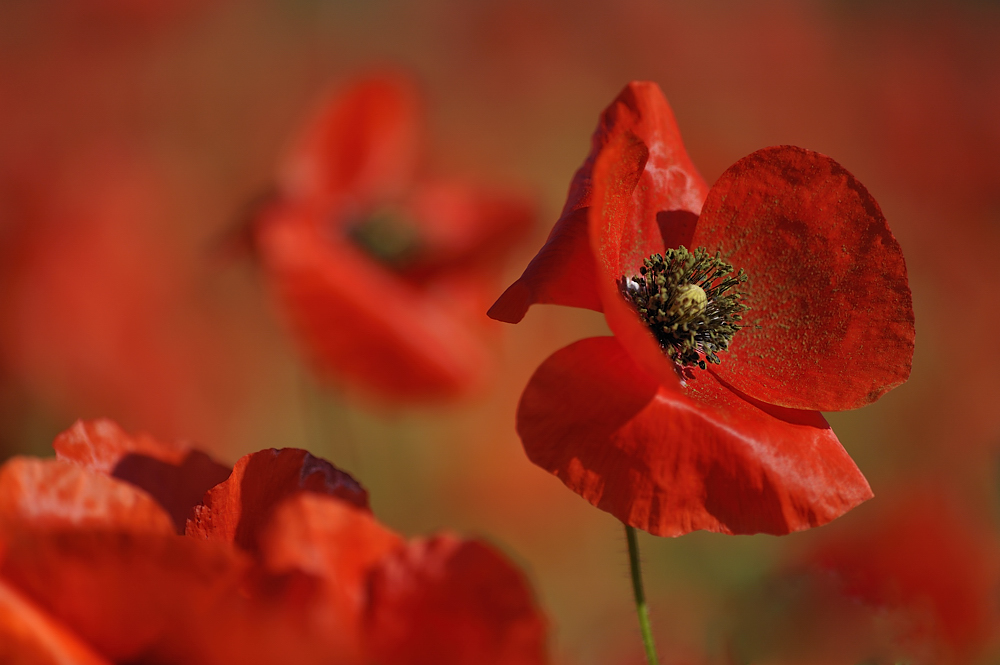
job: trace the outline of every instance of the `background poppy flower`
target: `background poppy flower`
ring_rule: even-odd
[[[871,496],[870,488],[818,411],[854,408],[874,400],[908,376],[913,347],[913,317],[903,257],[874,199],[854,177],[827,156],[788,146],[763,149],[735,163],[708,192],[686,156],[670,109],[655,83],[631,83],[603,114],[587,161],[575,177],[565,212],[535,260],[489,311],[495,318],[516,322],[533,301],[601,308],[615,337],[585,339],[555,353],[535,373],[521,397],[516,426],[530,458],[594,504],[629,524],[657,535],[679,535],[697,529],[734,533],[786,533],[826,523]],[[623,281],[640,275],[644,259],[679,246],[705,247],[750,274],[744,294],[749,307],[721,361],[707,370],[676,364],[623,297]],[[703,280],[711,305],[721,278]],[[712,347],[698,346],[699,356],[710,360]]]
[[[367,493],[347,474],[301,450],[264,450],[239,460],[230,477],[212,489],[190,512],[186,535],[176,534],[170,517],[155,497],[172,496],[168,490],[146,490],[108,473],[108,461],[146,454],[150,459],[169,458],[185,447],[164,445],[145,435],[128,436],[110,421],[80,422],[58,442],[65,459],[14,458],[0,468],[0,639],[0,652],[17,661],[39,654],[50,659],[77,653],[82,663],[145,660],[168,663],[271,662],[357,664],[481,663],[516,664],[546,663],[546,626],[523,575],[490,546],[446,534],[410,542],[378,523],[367,507]],[[157,480],[171,484],[175,478],[162,474]]]
[[[740,661],[843,663],[852,662],[975,663],[991,661],[986,649],[1000,636],[1000,617],[995,600],[1000,570],[995,532],[982,529],[984,524],[994,524],[981,503],[965,500],[954,489],[924,479],[904,488],[893,488],[854,517],[818,532],[813,540],[787,550],[784,565],[764,580],[745,590],[732,612],[734,645]],[[764,596],[770,599],[768,611],[760,612]]]
[[[317,369],[327,377],[390,401],[456,396],[481,383],[491,364],[478,307],[509,248],[529,230],[534,216],[530,205],[518,198],[452,182],[418,178],[417,167],[422,134],[420,104],[412,83],[398,76],[380,75],[360,81],[326,104],[291,153],[278,184],[277,200],[262,212],[255,227],[255,242],[269,278],[298,337]]]

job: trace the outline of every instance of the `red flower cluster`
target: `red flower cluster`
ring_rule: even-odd
[[[545,625],[522,575],[492,547],[446,534],[408,541],[379,524],[368,509],[367,494],[350,476],[301,449],[266,450],[243,457],[231,471],[188,446],[167,446],[143,435],[130,437],[111,421],[80,422],[55,440],[57,459],[13,458],[0,469],[0,662],[59,663],[159,662],[164,663],[509,664],[545,664]]]
[[[789,145],[763,149],[737,162],[709,189],[687,157],[670,108],[655,83],[631,83],[602,115],[589,157],[574,178],[565,210],[543,247],[521,276],[490,309],[491,317],[517,323],[532,303],[551,303],[602,310],[615,337],[584,339],[553,354],[535,373],[521,398],[516,425],[529,457],[589,501],[629,524],[655,534],[674,536],[699,529],[730,533],[785,533],[825,523],[870,497],[872,491],[818,411],[856,408],[873,401],[908,377],[914,341],[913,315],[903,256],[874,199],[850,173],[826,156]]]
[[[279,183],[278,200],[261,214],[255,229],[255,242],[269,277],[303,346],[321,373],[390,402],[453,397],[481,384],[491,363],[483,338],[482,306],[505,254],[530,228],[534,218],[531,207],[517,198],[483,191],[456,182],[421,179],[416,176],[422,128],[418,98],[411,84],[395,76],[385,75],[362,80],[326,105],[291,153]]]

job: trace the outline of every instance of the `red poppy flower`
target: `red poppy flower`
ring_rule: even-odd
[[[872,496],[870,488],[818,411],[861,407],[907,379],[913,348],[913,316],[903,257],[874,199],[850,173],[826,156],[790,146],[763,149],[735,163],[709,190],[687,157],[670,108],[655,83],[631,83],[603,114],[588,158],[574,178],[565,210],[539,254],[489,311],[493,318],[517,323],[532,303],[552,303],[602,310],[615,337],[588,338],[554,353],[535,373],[521,397],[516,424],[529,457],[589,501],[631,525],[658,535],[677,535],[699,529],[730,533],[785,533],[825,523]]]
[[[0,656],[14,662],[58,662],[71,656],[79,662],[250,663],[420,664],[425,663],[545,664],[545,623],[520,572],[489,546],[445,535],[409,542],[377,523],[367,506],[367,494],[350,476],[301,450],[266,450],[241,458],[228,478],[211,489],[200,504],[189,508],[187,535],[179,535],[159,498],[184,495],[150,483],[186,488],[193,484],[168,473],[137,475],[125,482],[116,471],[129,459],[153,460],[183,469],[192,455],[187,448],[162,444],[145,435],[129,436],[108,420],[78,424],[58,438],[61,460],[15,458],[0,468]]]
[[[521,200],[452,182],[418,179],[417,168],[421,129],[418,98],[411,83],[389,75],[362,80],[326,105],[290,156],[279,186],[278,200],[260,215],[254,238],[270,280],[299,339],[319,371],[330,378],[386,400],[410,400],[455,396],[481,383],[490,364],[479,307],[506,251],[529,229],[534,217],[529,206]]]
[[[924,486],[884,504],[879,512],[846,528],[826,534],[804,558],[815,567],[834,578],[844,597],[861,603],[877,616],[887,611],[897,613],[896,643],[912,657],[920,652],[928,656],[923,662],[974,663],[985,647],[1000,634],[1000,620],[995,601],[1000,575],[995,532],[982,529],[986,516],[972,517],[978,513],[977,506],[963,505],[942,488]]]
[[[777,574],[767,577],[736,605],[733,642],[738,662],[840,663],[887,662],[974,664],[996,662],[1000,622],[996,598],[1000,577],[1000,556],[993,521],[979,501],[961,500],[940,483],[911,486],[903,495],[883,497],[858,515],[799,543],[804,545]]]

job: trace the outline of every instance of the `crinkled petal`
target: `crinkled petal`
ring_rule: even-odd
[[[294,494],[305,491],[333,496],[359,508],[368,509],[368,493],[348,474],[338,469],[328,462],[299,449],[267,449],[244,456],[238,460],[229,479],[208,491],[202,504],[195,508],[193,517],[188,521],[186,533],[196,538],[234,543],[246,551],[258,552],[260,530],[268,523],[275,508],[282,500]]]
[[[450,535],[441,535],[427,540],[417,540],[387,556],[373,572],[370,584],[370,598],[365,629],[372,661],[397,665],[463,665],[469,663],[488,665],[529,665],[546,663],[546,621],[537,607],[526,579],[506,558],[479,541],[464,541]]]
[[[325,199],[338,193],[349,192],[361,201],[393,199],[401,194],[411,182],[421,146],[422,112],[418,94],[412,82],[397,74],[382,73],[357,81],[344,92],[324,103],[312,125],[299,140],[283,170],[282,181],[283,194],[290,198],[310,198]]]
[[[169,513],[178,533],[184,533],[185,524],[194,506],[200,503],[206,491],[228,478],[231,468],[217,462],[201,451],[193,449],[186,445],[162,443],[143,433],[132,436],[126,433],[112,420],[98,419],[91,421],[78,421],[69,429],[57,436],[53,445],[58,458],[77,462],[87,467],[125,481],[146,491]]]
[[[736,534],[758,533],[784,534],[826,523],[872,496],[870,488],[819,413],[785,409],[747,400],[717,380],[710,372],[699,372],[686,384],[687,396],[664,388],[636,365],[615,338],[586,338],[555,353],[540,366],[523,393],[517,415],[517,428],[530,460],[559,477],[570,489],[628,524],[657,535],[675,536],[699,529]]]
[[[492,318],[513,323],[521,320],[531,304],[548,303],[602,310],[592,256],[588,250],[584,229],[586,210],[595,200],[593,169],[603,153],[619,134],[630,132],[649,147],[649,152],[638,188],[633,191],[635,206],[628,213],[627,222],[637,241],[628,251],[652,251],[627,261],[629,267],[640,265],[642,259],[666,246],[675,246],[689,240],[708,188],[687,155],[671,109],[658,86],[650,82],[631,82],[603,113],[592,140],[591,153],[573,179],[565,208],[546,243],[521,276],[498,300],[490,311]]]
[[[0,532],[5,525],[20,524],[42,529],[79,528],[119,529],[133,532],[174,533],[174,528],[169,517],[157,501],[145,492],[129,484],[89,470],[77,464],[63,460],[16,457],[7,461],[0,469]]]
[[[740,160],[722,175],[709,194],[692,243],[721,253],[736,267],[746,269],[750,280],[743,286],[751,309],[744,315],[744,329],[736,334],[717,371],[720,377],[741,390],[771,404],[800,409],[838,410],[862,407],[908,378],[914,346],[914,319],[903,254],[874,199],[852,174],[824,155],[789,145],[762,149]]]
[[[0,578],[0,663],[40,665],[111,665],[111,661],[105,659],[65,627],[38,607],[28,598]]]
[[[261,227],[261,248],[268,272],[293,327],[317,369],[331,378],[356,387],[384,401],[434,400],[463,394],[481,385],[492,362],[488,349],[457,304],[429,289],[420,289],[383,268],[346,241],[321,234],[315,226],[298,220],[297,215],[316,215],[316,211],[286,208]]]
[[[58,435],[52,444],[58,458],[76,462],[98,472],[111,475],[119,461],[128,454],[139,454],[171,464],[180,464],[189,451],[189,447],[175,443],[163,443],[146,434],[129,435],[114,421],[104,418],[86,421],[78,420],[68,429]]]

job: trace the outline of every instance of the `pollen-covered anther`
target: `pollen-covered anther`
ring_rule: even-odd
[[[645,259],[639,276],[621,277],[621,290],[625,298],[633,304],[644,322],[654,334],[664,352],[681,366],[698,366],[704,369],[707,363],[721,363],[717,353],[727,349],[733,337],[740,329],[741,314],[748,309],[736,287],[748,280],[742,269],[734,274],[733,267],[722,259],[720,253],[711,256],[705,248],[698,248],[692,252],[681,246]]]

